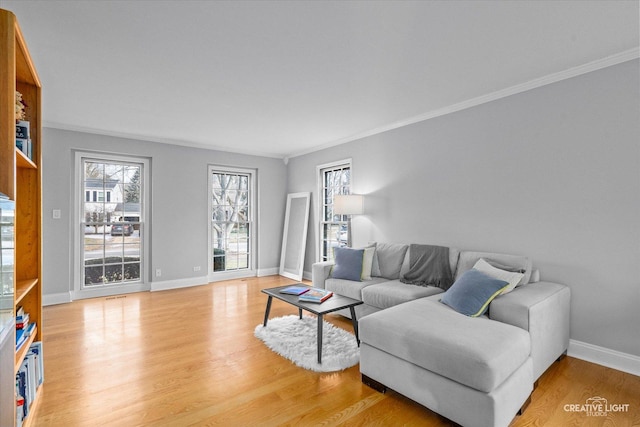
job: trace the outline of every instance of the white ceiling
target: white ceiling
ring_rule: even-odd
[[[604,64],[638,57],[639,35],[639,1],[370,1],[366,2],[310,1],[1,1],[0,6],[16,13],[43,84],[43,114],[45,126],[284,158],[330,146],[473,104],[479,100],[491,99],[545,79],[605,58]]]

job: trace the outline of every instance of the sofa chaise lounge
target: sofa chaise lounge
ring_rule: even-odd
[[[568,287],[555,283],[539,281],[539,275],[528,257],[485,252],[465,251],[449,248],[439,258],[447,257],[451,283],[445,286],[408,283],[406,279],[423,262],[433,262],[430,258],[411,256],[425,245],[376,243],[362,250],[364,270],[356,280],[346,279],[337,272],[341,260],[313,264],[313,286],[323,288],[364,301],[357,309],[361,347],[360,369],[363,382],[383,392],[389,387],[462,426],[507,426],[528,403],[536,381],[554,361],[566,354],[569,341],[569,315],[570,291]],[[473,277],[486,278],[490,273],[499,275],[502,279],[493,278],[493,284],[500,286],[507,282],[502,275],[514,282],[493,293],[479,313],[460,313],[459,300],[450,305],[443,303]],[[368,272],[366,257],[371,258],[371,273]],[[464,294],[461,299],[464,308],[468,296]],[[472,282],[471,293],[475,293],[477,288]]]

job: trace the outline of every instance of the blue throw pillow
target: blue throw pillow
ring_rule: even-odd
[[[472,317],[476,317],[480,316],[486,312],[491,301],[502,292],[502,290],[508,286],[508,282],[499,279],[495,279],[480,271],[472,268],[459,277],[454,283],[443,295],[441,302],[449,306],[460,313]]]
[[[363,262],[364,249],[355,249],[344,247],[342,248],[338,247],[334,249],[335,264],[330,275],[334,278],[356,281],[361,281]]]

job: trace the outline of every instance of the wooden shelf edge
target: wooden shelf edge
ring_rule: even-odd
[[[16,166],[19,168],[24,168],[37,169],[37,165],[30,159],[20,150],[16,147],[15,149],[16,157]]]
[[[15,19],[15,32],[16,48],[19,49],[22,54],[25,61],[25,65],[30,73],[28,80],[20,79],[21,76],[17,76],[19,80],[23,81],[27,83],[32,84],[38,87],[41,87],[41,83],[37,72],[32,59],[24,37],[17,19]]]
[[[38,278],[34,278],[32,279],[20,280],[16,282],[15,297],[15,302],[16,308],[25,296],[36,286],[38,282]]]
[[[31,334],[20,348],[16,353],[15,365],[14,370],[14,374],[16,374],[20,368],[25,357],[31,345],[35,340],[37,332],[37,325]]]

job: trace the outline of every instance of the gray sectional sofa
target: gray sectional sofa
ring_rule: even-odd
[[[488,304],[486,313],[477,317],[462,314],[441,301],[454,287],[404,283],[418,262],[410,254],[418,245],[376,243],[370,246],[375,247],[371,275],[363,272],[364,280],[348,280],[332,277],[334,262],[323,262],[312,265],[313,286],[327,289],[365,302],[356,308],[361,344],[360,372],[365,383],[383,392],[389,387],[462,426],[507,426],[528,403],[536,381],[554,361],[565,355],[569,342],[569,319],[570,291],[568,287],[555,283],[539,281],[539,276],[528,257],[485,252],[467,251],[448,248],[448,260],[452,282],[463,282],[469,271],[485,260],[500,270],[519,273],[515,289],[497,296]]]

